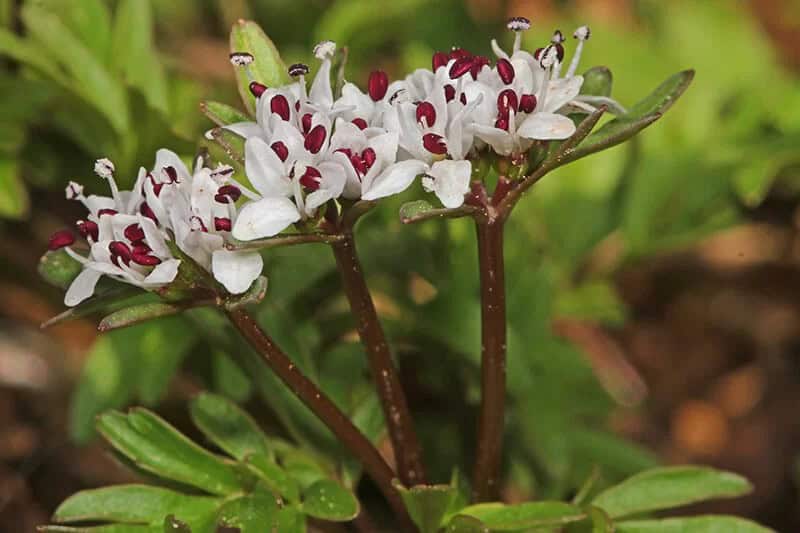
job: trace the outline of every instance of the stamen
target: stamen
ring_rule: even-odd
[[[158,265],[163,261],[154,255],[133,253],[131,256],[132,261],[136,264],[143,266],[154,266]]]
[[[93,241],[97,241],[99,236],[99,228],[98,224],[92,221],[86,220],[88,221],[78,220],[76,226],[78,231],[84,239]]]
[[[284,163],[288,157],[289,153],[287,146],[281,141],[276,141],[271,144],[271,148],[279,158]]]
[[[535,109],[537,105],[537,99],[535,95],[531,94],[523,94],[520,99],[519,108],[520,111],[526,113],[532,113]]]
[[[368,147],[362,153],[362,158],[367,167],[367,171],[372,167],[375,162],[377,158],[376,152],[372,148]]]
[[[74,181],[70,181],[65,189],[66,200],[77,200],[81,201],[86,204],[84,195],[83,194],[84,189],[82,185]]]
[[[459,78],[471,70],[473,62],[473,59],[470,57],[461,57],[454,62],[450,68],[449,75],[451,79],[455,79]]]
[[[288,68],[288,72],[290,76],[295,77],[300,77],[305,76],[309,71],[309,67],[306,65],[301,63],[297,63],[292,65]]]
[[[456,94],[456,91],[454,86],[448,84],[444,86],[444,90],[446,102],[448,103],[454,99]]]
[[[429,102],[420,102],[416,109],[416,120],[425,128],[429,128],[433,126],[436,120],[436,111],[433,105]]]
[[[357,117],[350,122],[355,125],[361,130],[365,130],[368,126],[368,124],[366,120],[362,118],[358,117]]]
[[[200,217],[195,215],[195,216],[190,217],[190,225],[192,231],[199,231],[207,233],[208,229],[203,221]]]
[[[470,73],[473,79],[477,80],[478,75],[484,67],[490,64],[490,60],[484,56],[475,56],[473,59],[472,65],[470,69]]]
[[[229,232],[232,230],[232,222],[230,218],[218,217],[214,217],[214,226],[216,231],[220,231]]]
[[[517,111],[518,109],[518,98],[515,92],[511,89],[505,89],[498,94],[497,103],[498,110],[504,117],[508,114],[510,110]]]
[[[115,165],[110,159],[106,158],[102,158],[95,161],[94,172],[100,177],[104,179],[108,179],[112,177],[115,170]]]
[[[439,155],[443,155],[447,153],[447,147],[444,138],[440,135],[433,133],[428,133],[422,136],[423,145],[426,150],[433,154]]]
[[[167,179],[169,183],[178,183],[178,177],[177,170],[172,166],[167,166],[162,168],[162,175]]]
[[[218,189],[217,193],[215,196],[215,201],[219,203],[225,204],[230,203],[234,203],[240,198],[242,193],[240,189],[233,185],[224,185]]]
[[[498,74],[504,84],[508,85],[512,83],[515,77],[515,70],[509,59],[502,58],[497,60],[496,66]]]
[[[322,177],[320,173],[316,168],[309,166],[305,167],[302,175],[299,180],[299,182],[303,187],[309,191],[314,191],[319,189],[321,177]]]
[[[144,239],[145,235],[143,230],[139,224],[131,224],[125,228],[124,232],[123,232],[126,239],[133,243]]]
[[[72,245],[75,241],[74,235],[67,229],[57,231],[50,236],[48,243],[48,249],[52,251],[60,249],[64,247]]]
[[[441,52],[435,52],[432,57],[432,68],[434,72],[439,68],[447,65],[450,59],[447,53]]]
[[[522,32],[529,30],[531,25],[530,20],[524,17],[511,17],[507,23],[507,28],[515,33],[515,39],[512,53],[518,52],[521,48]]]
[[[225,183],[228,177],[234,173],[234,169],[232,166],[220,163],[219,163],[216,168],[212,171],[210,175],[212,179],[219,183]]]
[[[566,77],[569,78],[573,77],[578,67],[585,42],[588,41],[591,36],[591,32],[589,27],[584,25],[575,30],[573,37],[579,41],[567,72]]]
[[[120,258],[125,265],[129,265],[132,253],[130,247],[125,243],[121,241],[113,241],[109,243],[108,248],[111,254],[111,258],[115,265],[119,266],[119,260]]]
[[[311,128],[313,117],[311,113],[307,113],[302,116],[301,121],[301,125],[303,134],[308,134]]]
[[[508,118],[503,117],[499,117],[495,122],[495,123],[494,127],[503,130],[507,131],[509,126],[509,123]]]
[[[251,54],[246,52],[234,52],[229,55],[230,62],[235,66],[243,67],[248,66],[253,63],[255,57]]]
[[[387,92],[389,83],[388,76],[384,71],[377,70],[370,73],[368,81],[368,93],[372,100],[376,102],[382,100],[385,96]]]
[[[474,55],[467,50],[463,48],[457,47],[452,47],[448,57],[452,60],[456,60],[464,58],[470,58]]]
[[[304,143],[304,147],[310,152],[314,154],[318,153],[321,149],[324,142],[327,136],[327,132],[324,126],[320,125],[316,125],[306,136]]]
[[[279,115],[284,121],[288,121],[290,118],[290,109],[288,101],[285,96],[281,95],[275,95],[270,101],[270,108],[271,112]]]
[[[98,218],[106,215],[110,215],[112,216],[118,214],[118,211],[114,209],[107,208],[105,209],[100,209],[97,214]]]
[[[151,219],[154,223],[159,224],[158,220],[153,210],[148,206],[147,202],[143,202],[140,206],[140,214],[146,217]]]
[[[315,46],[313,50],[314,56],[321,61],[331,58],[335,53],[336,49],[336,43],[330,40],[322,41]]]
[[[249,85],[249,89],[251,93],[256,98],[260,98],[262,95],[268,88],[267,86],[263,84],[256,81],[252,81]]]

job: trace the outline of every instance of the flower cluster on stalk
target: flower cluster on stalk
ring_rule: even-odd
[[[302,63],[289,66],[288,73],[295,81],[280,87],[268,87],[252,77],[250,64],[256,59],[246,51],[231,54],[231,62],[251,77],[249,89],[256,102],[255,121],[227,124],[226,129],[243,138],[247,185],[233,177],[232,167],[207,168],[200,157],[191,173],[172,151],[159,150],[152,171],[141,169],[131,191],[119,191],[114,178],[114,165],[107,159],[98,160],[95,172],[109,183],[111,196],[84,196],[82,186],[70,182],[66,196],[84,203],[89,214],[75,226],[89,252],[82,254],[71,231],[60,231],[51,238],[51,249],[63,248],[85,267],[66,293],[65,303],[72,306],[91,296],[102,274],[153,291],[174,281],[182,259],[174,255],[171,243],[211,273],[232,294],[245,292],[262,271],[262,258],[257,252],[234,251],[235,243],[276,236],[294,224],[316,223],[327,208],[338,209],[337,202],[372,201],[405,191],[418,177],[424,189],[435,194],[447,209],[462,206],[469,191],[475,162],[489,155],[523,162],[533,144],[569,138],[575,131],[575,121],[568,115],[594,112],[595,105],[611,103],[580,95],[583,77],[576,74],[582,50],[591,33],[585,25],[574,32],[577,47],[567,66],[563,34],[557,30],[548,44],[531,52],[522,49],[522,34],[530,28],[529,20],[516,16],[506,25],[516,38],[509,54],[492,40],[495,60],[458,48],[433,54],[431,68],[416,70],[403,79],[392,81],[383,70],[371,71],[364,90],[347,81],[335,98],[331,71],[337,45],[329,40],[319,43],[313,51],[320,64],[309,86],[305,80],[311,69]]]

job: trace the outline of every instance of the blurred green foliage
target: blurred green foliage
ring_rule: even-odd
[[[636,1],[638,25],[609,25],[568,9],[556,25],[535,23],[524,45],[533,49],[549,38],[551,27],[570,28],[587,21],[594,31],[583,58],[585,66],[606,65],[615,73],[613,96],[630,106],[670,73],[692,67],[698,72],[694,87],[668,116],[636,141],[559,169],[527,195],[507,227],[506,254],[509,330],[509,400],[506,470],[517,487],[540,496],[561,497],[575,490],[596,464],[611,481],[655,464],[654,455],[604,429],[619,392],[600,384],[584,353],[552,332],[554,318],[575,318],[610,327],[621,325],[627,313],[614,288],[612,274],[627,261],[691,243],[741,220],[743,210],[760,204],[776,180],[797,191],[800,137],[800,86],[780,65],[753,19],[737,3],[717,0]],[[27,191],[63,187],[68,179],[89,173],[93,158],[108,155],[131,175],[138,165],[150,166],[154,148],[165,145],[191,157],[208,123],[196,110],[200,98],[211,93],[239,107],[232,79],[190,79],[191,61],[225,63],[217,58],[195,58],[201,39],[218,44],[223,61],[230,24],[240,16],[254,17],[274,40],[286,62],[310,61],[312,44],[325,37],[350,47],[349,79],[363,83],[370,69],[380,66],[397,75],[428,64],[432,51],[457,45],[487,54],[492,36],[506,43],[502,11],[476,22],[461,1],[397,0],[376,6],[372,0],[104,1],[28,0],[18,14],[1,1],[0,53],[5,57],[0,74],[0,217],[35,217],[38,203]],[[400,361],[434,479],[448,479],[454,466],[468,466],[479,383],[479,292],[473,231],[468,221],[433,221],[403,228],[397,214],[401,203],[425,194],[418,188],[381,206],[358,226],[358,237],[365,268]],[[289,435],[311,452],[335,447],[329,434],[248,352],[212,313],[193,311],[187,315],[108,334],[93,347],[73,402],[73,437],[87,439],[97,412],[135,402],[156,405],[182,361],[211,388],[244,402],[249,396],[248,378]],[[381,433],[380,409],[368,383],[360,345],[337,343],[353,329],[329,250],[313,245],[266,253],[270,289],[258,316],[285,351],[341,405],[373,439]],[[596,266],[597,249],[613,244],[612,262]],[[343,459],[351,477],[357,468]]]

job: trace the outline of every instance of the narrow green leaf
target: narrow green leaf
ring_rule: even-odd
[[[46,53],[56,59],[72,76],[71,86],[74,91],[103,113],[118,133],[125,134],[129,127],[129,113],[126,94],[123,88],[109,73],[102,64],[64,25],[56,16],[29,3],[23,8],[22,16],[30,35],[46,49]]]
[[[24,40],[13,33],[4,29],[0,29],[0,54],[7,56],[14,60],[31,67],[48,77],[63,87],[69,87],[70,83],[57,64],[47,52],[45,48],[29,40]]]
[[[237,402],[242,403],[246,402],[251,396],[253,392],[253,384],[251,379],[238,364],[234,362],[228,354],[221,350],[215,350],[212,356],[213,390]]]
[[[609,516],[601,509],[597,507],[591,506],[588,511],[592,526],[592,533],[616,533],[615,525]]]
[[[592,504],[604,510],[613,519],[631,515],[676,507],[710,499],[736,497],[748,493],[752,487],[746,479],[736,474],[716,470],[708,467],[678,466],[652,469],[633,476],[619,484],[607,489],[594,498]]]
[[[81,491],[73,495],[59,505],[54,514],[53,521],[60,523],[91,521],[104,521],[130,523],[159,523],[169,514],[173,514],[190,523],[201,521],[214,514],[221,500],[209,497],[185,495],[165,488],[143,485],[118,485],[99,489]]]
[[[307,515],[324,520],[342,522],[354,519],[359,513],[360,508],[359,503],[354,494],[333,480],[321,480],[308,487],[303,493],[302,511]]]
[[[103,61],[108,53],[111,36],[111,17],[107,4],[101,0],[82,0],[78,3],[71,0],[41,0],[40,5],[57,16],[82,43],[92,52],[93,56]]]
[[[19,166],[18,161],[10,159],[0,158],[0,218],[8,218],[19,219],[24,218],[29,209],[29,199],[28,194],[19,174]]]
[[[38,270],[39,274],[45,281],[54,286],[63,289],[67,288],[83,269],[82,265],[68,254],[63,248],[55,251],[47,251],[41,258],[38,265]]]
[[[227,502],[219,509],[216,521],[218,525],[240,529],[240,533],[261,533],[267,531],[277,531],[277,517],[279,509],[278,503],[274,497],[268,494],[259,493],[249,495],[234,499]]]
[[[602,66],[595,66],[583,73],[584,81],[581,87],[580,94],[584,95],[601,96],[607,97],[611,95],[613,80],[612,73],[608,67]]]
[[[239,122],[252,122],[252,119],[242,112],[226,104],[213,101],[204,101],[200,103],[200,111],[204,114],[213,122],[220,127]]]
[[[442,525],[442,521],[454,502],[458,497],[458,489],[452,485],[422,485],[406,488],[397,480],[394,485],[400,494],[411,517],[422,533],[436,533]]]
[[[532,528],[554,527],[580,521],[586,519],[586,513],[577,507],[563,502],[551,501],[539,501],[512,505],[506,505],[499,503],[490,503],[473,505],[460,510],[459,514],[471,516],[481,520],[491,531],[509,531]]]
[[[263,454],[257,454],[248,455],[244,460],[245,466],[258,477],[259,477],[266,486],[270,488],[274,493],[279,494],[288,501],[293,502],[300,502],[300,494],[297,482],[282,468],[276,464],[274,460]]]
[[[568,152],[559,163],[564,164],[616,145],[626,140],[639,132],[657,120],[672,106],[688,87],[694,77],[694,70],[688,70],[676,74],[665,81],[647,97],[636,104],[625,114],[617,117],[605,124],[589,136],[576,148]]]
[[[169,111],[169,104],[167,82],[163,67],[155,49],[153,38],[153,20],[150,0],[122,0],[117,7],[114,19],[113,41],[111,49],[113,64],[117,65],[129,84],[140,90],[151,107],[165,114]]]
[[[252,417],[228,399],[218,395],[205,392],[195,397],[190,404],[190,414],[193,422],[208,439],[221,449],[240,461],[253,454],[260,454],[268,458],[274,457],[266,437]]]
[[[282,86],[290,81],[286,66],[283,62],[277,49],[258,24],[252,21],[243,20],[233,25],[230,36],[230,52],[249,52],[254,58],[254,62],[248,67],[255,80],[270,87]],[[234,66],[240,94],[249,112],[254,115],[255,111],[255,100],[249,89],[250,79],[243,68]]]
[[[616,526],[616,533],[776,533],[772,529],[764,527],[754,522],[742,518],[727,516],[716,516],[711,515],[705,516],[671,518],[659,520],[647,520],[620,522]]]
[[[108,413],[98,418],[98,429],[112,446],[142,469],[163,478],[194,486],[212,494],[226,495],[241,489],[239,477],[233,465],[199,447],[158,416],[144,409],[134,409],[127,416],[117,412]]]
[[[242,168],[244,161],[244,139],[230,131],[220,128],[216,128],[210,131],[211,140],[215,141],[218,146],[221,147],[226,158],[236,167]]]
[[[485,524],[475,517],[460,514],[453,517],[448,523],[445,529],[445,533],[490,533],[489,529]]]
[[[100,322],[98,326],[99,331],[104,332],[116,329],[127,327],[162,317],[174,315],[179,313],[186,309],[186,305],[172,304],[161,302],[153,302],[135,306],[127,307],[114,312],[104,317]]]

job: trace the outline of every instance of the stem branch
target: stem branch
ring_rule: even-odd
[[[229,320],[257,352],[270,368],[289,388],[334,434],[340,441],[361,463],[365,471],[378,486],[402,522],[410,531],[414,530],[400,496],[392,486],[394,473],[371,442],[357,429],[349,419],[313,382],[300,372],[296,366],[289,358],[259,326],[253,318],[243,309],[225,311]]]
[[[422,461],[422,453],[405,397],[389,348],[384,332],[377,315],[356,250],[352,232],[345,232],[343,240],[332,245],[333,251],[351,309],[356,321],[358,333],[367,353],[370,371],[382,405],[397,464],[398,478],[408,487],[427,482]]]
[[[481,384],[482,394],[478,425],[478,438],[473,480],[473,500],[479,502],[497,498],[499,487],[499,474],[502,455],[506,386],[506,318],[503,249],[503,218],[491,218],[487,223],[476,222],[480,276],[481,298],[481,325],[482,345]]]

